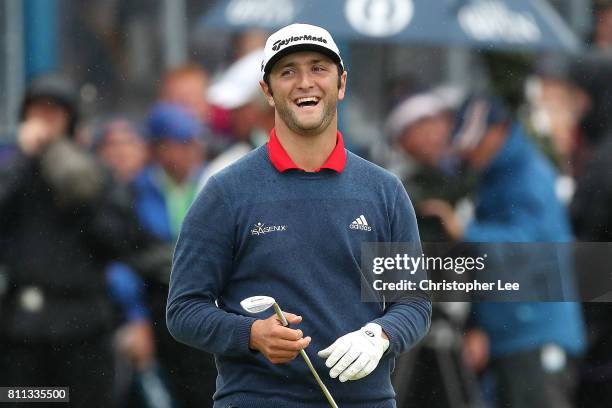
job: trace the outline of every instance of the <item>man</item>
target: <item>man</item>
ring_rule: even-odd
[[[197,118],[182,106],[176,104],[158,103],[152,110],[147,121],[148,135],[151,143],[152,163],[137,176],[132,185],[135,196],[135,207],[143,228],[170,246],[175,244],[181,224],[196,195],[197,183],[202,170],[201,140],[205,129]],[[149,278],[147,284],[148,298],[151,308],[158,360],[163,369],[168,372],[168,379],[174,396],[185,406],[210,407],[213,393],[216,373],[212,355],[205,355],[176,342],[171,338],[165,326],[165,311],[169,277],[166,269],[164,276]]]
[[[237,160],[255,148],[265,144],[268,139],[268,133],[274,126],[274,109],[270,107],[260,89],[259,82],[261,76],[259,64],[263,55],[263,48],[260,48],[239,59],[230,66],[218,82],[212,85],[209,92],[209,100],[213,105],[227,110],[229,114],[231,137],[234,143],[208,164],[199,181],[199,190],[203,187],[211,176]]]
[[[457,209],[471,205],[467,198],[474,181],[469,173],[460,171],[457,160],[451,154],[449,141],[453,125],[452,111],[461,101],[461,90],[442,86],[419,91],[409,95],[391,111],[386,120],[386,133],[392,146],[404,154],[405,168],[400,177],[415,207],[420,236],[423,242],[427,243],[448,241],[448,237],[439,217],[423,216],[418,212],[420,203],[430,199],[439,199],[447,201]],[[397,396],[398,404],[409,401],[405,406],[451,406],[456,405],[477,406],[477,385],[463,361],[461,342],[456,341],[440,344],[435,339],[441,337],[461,339],[466,318],[469,312],[469,305],[455,302],[435,302],[436,298],[432,295],[433,304],[432,317],[432,329],[424,341],[410,354],[399,360],[394,376],[394,384],[402,384]],[[429,257],[453,255],[449,246],[424,244],[423,253]],[[456,393],[457,387],[462,387],[466,392]],[[428,278],[435,278],[430,270]]]
[[[529,242],[552,243],[570,242],[571,238],[568,215],[554,192],[555,174],[551,165],[529,141],[521,125],[511,120],[503,106],[493,98],[475,95],[469,98],[458,111],[453,143],[460,156],[480,177],[475,218],[465,226],[458,220],[449,204],[440,200],[430,200],[421,204],[421,213],[440,218],[452,240],[479,243],[504,243],[508,246],[494,248],[511,249],[516,258],[531,259],[530,266],[517,268],[508,258],[493,251],[487,259],[487,270],[499,273],[522,274],[522,282],[528,282],[524,275],[532,273],[533,281],[540,280],[533,288],[521,287],[522,293],[532,290],[534,302],[478,302],[472,304],[473,326],[465,335],[464,353],[467,361],[478,372],[489,363],[495,376],[498,404],[504,407],[571,407],[574,385],[571,357],[579,356],[584,347],[584,328],[579,305],[571,302],[535,302],[539,295],[544,295],[541,281],[548,272],[539,267],[550,259],[541,245],[539,254],[525,246],[511,244]]]
[[[148,161],[148,147],[144,138],[139,131],[136,125],[126,118],[117,117],[107,121],[101,125],[96,134],[92,148],[100,158],[113,172],[119,182],[127,184],[131,182],[140,172],[146,165]]]
[[[197,182],[203,166],[201,141],[203,136],[204,128],[191,113],[177,104],[160,103],[153,108],[148,119],[148,127],[152,164],[143,170],[136,178],[134,183],[137,199],[136,207],[143,225],[161,239],[174,242],[178,236],[181,223],[196,194]]]
[[[204,124],[208,123],[209,119],[210,111],[206,96],[208,91],[209,81],[207,72],[200,66],[194,63],[190,63],[168,70],[162,77],[159,95],[160,101],[180,105],[191,112],[196,118]]]
[[[610,92],[604,82],[594,81],[594,77],[601,77],[600,70],[610,76],[610,58],[606,61],[593,59],[586,62],[581,60],[572,67],[572,80],[586,95],[589,101],[589,108],[580,124],[577,132],[583,136],[581,150],[589,153],[582,155],[583,163],[575,163],[576,190],[571,203],[571,213],[574,230],[577,240],[585,242],[612,242],[612,161],[612,123],[605,119],[610,117],[609,108]],[[611,346],[612,330],[609,323],[612,316],[612,305],[606,302],[589,302],[583,304],[589,343],[581,371],[581,380],[578,399],[580,406],[603,407],[607,405],[612,397],[612,390],[609,385],[612,378],[612,372],[606,368],[612,366],[612,350]],[[595,245],[584,245],[578,247],[576,257],[583,262],[594,259],[589,250]],[[608,276],[603,268],[600,275],[589,269],[589,277],[592,282],[591,276]],[[612,18],[612,3],[608,3],[608,15]],[[600,132],[599,140],[594,141],[591,135]],[[607,287],[606,283],[595,282],[598,287]],[[600,263],[606,269],[607,263]]]
[[[1,307],[0,346],[3,351],[0,374],[0,383],[10,386],[70,386],[70,400],[76,406],[105,407],[112,406],[113,356],[111,352],[111,309],[107,292],[107,282],[115,289],[122,290],[103,273],[108,262],[126,257],[137,244],[137,231],[126,202],[117,194],[109,176],[94,158],[78,147],[73,139],[77,116],[77,89],[65,78],[55,75],[45,75],[34,80],[27,90],[21,110],[22,123],[17,134],[17,152],[0,168],[0,258],[6,266],[7,288]],[[123,297],[119,301],[128,313],[138,313],[134,300]]]
[[[392,144],[405,154],[406,169],[400,177],[416,208],[416,213],[421,237],[424,242],[447,241],[447,236],[437,217],[423,217],[418,210],[420,201],[432,198],[444,199],[454,205],[468,195],[472,178],[468,175],[460,174],[449,148],[449,139],[453,124],[451,110],[455,101],[444,94],[446,88],[441,87],[419,92],[408,97],[391,111],[386,121],[386,130]]]
[[[414,345],[428,330],[432,303],[421,293],[388,305],[360,302],[360,250],[362,242],[418,242],[419,237],[411,204],[398,178],[345,150],[342,136],[337,129],[337,102],[345,97],[347,75],[337,48],[329,32],[319,27],[294,23],[272,34],[266,42],[261,87],[275,113],[275,125],[268,144],[259,148],[210,178],[186,217],[176,249],[167,308],[168,329],[177,340],[215,354],[219,373],[214,407],[297,407],[320,408],[328,406],[303,360],[294,360],[300,350],[320,355],[313,363],[319,372],[330,371],[326,384],[340,407],[396,407],[390,377],[394,358]],[[284,327],[275,316],[246,316],[239,301],[255,295],[273,295],[286,312],[288,322],[301,328]],[[367,220],[368,228],[353,229],[349,226],[358,218]]]
[[[607,52],[612,46],[612,2],[609,0],[594,0],[594,26],[592,36],[592,43],[594,47]]]
[[[577,239],[584,242],[612,242],[612,180],[611,176],[612,135],[599,144],[599,145],[577,181],[577,189],[571,204],[571,211],[573,224]],[[612,373],[605,368],[612,366],[612,350],[610,346],[612,337],[612,329],[609,324],[612,314],[612,306],[606,302],[583,303],[586,322],[589,334],[588,338],[589,344],[581,371],[581,382],[579,387],[578,398],[580,406],[603,407],[607,405],[612,397],[612,390],[609,385],[612,378]],[[579,259],[592,261],[593,257],[588,250],[592,245],[579,246],[576,257]],[[603,263],[601,273],[589,270],[589,277],[594,272],[596,276],[608,276],[603,274],[607,267],[607,263]],[[595,283],[603,287],[607,287],[606,283]]]

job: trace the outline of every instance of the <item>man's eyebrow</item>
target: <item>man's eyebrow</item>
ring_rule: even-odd
[[[309,65],[323,63],[327,63],[332,64],[334,63],[328,60],[329,59],[321,58],[317,58],[315,59],[310,60],[300,65]],[[294,61],[289,61],[282,64],[280,64],[277,68],[282,69],[290,67],[294,67],[301,64],[299,64]]]
[[[323,58],[324,59],[318,59],[310,61],[311,64],[320,64],[329,65],[333,65],[333,62],[327,59]]]
[[[287,68],[288,67],[293,67],[297,65],[293,62],[291,61],[283,64],[279,64],[279,69]]]
[[[326,58],[317,58],[319,59],[314,59],[309,62],[312,64],[314,64],[323,63],[332,65],[333,63],[334,62]]]

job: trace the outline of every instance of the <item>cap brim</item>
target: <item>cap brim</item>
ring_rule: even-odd
[[[239,86],[239,84],[218,83],[210,87],[207,98],[208,102],[219,107],[230,110],[238,108],[247,104],[257,96],[259,91],[259,85],[257,82],[255,86]]]
[[[303,51],[312,51],[321,53],[329,57],[333,61],[341,66],[344,71],[344,67],[340,58],[336,53],[328,48],[319,45],[313,44],[295,44],[287,47],[275,54],[267,63],[264,68],[264,73],[268,74],[275,63],[285,56],[292,53]]]

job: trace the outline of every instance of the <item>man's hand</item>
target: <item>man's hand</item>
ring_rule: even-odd
[[[457,241],[463,237],[464,233],[464,229],[461,223],[450,204],[443,200],[435,199],[427,199],[429,200],[424,200],[416,207],[420,216],[433,216],[439,218],[447,234],[452,240]]]
[[[385,337],[380,325],[373,323],[369,323],[357,331],[349,333],[339,338],[330,346],[323,350],[319,351],[318,356],[322,358],[327,358],[326,365],[330,369],[330,376],[335,379],[337,376],[342,383],[348,380],[358,380],[370,374],[377,366],[382,356],[389,346],[389,341]]]
[[[283,326],[275,314],[264,320],[256,320],[251,327],[251,337],[249,347],[260,352],[273,364],[283,364],[288,363],[294,359],[298,355],[299,351],[307,347],[311,341],[310,337],[303,338],[303,334],[301,330],[295,330]],[[289,324],[297,324],[302,321],[302,317],[286,312],[284,314]]]
[[[150,322],[146,321],[136,321],[138,322],[129,323],[122,328],[118,337],[118,348],[133,362],[137,369],[143,370],[149,366],[153,361],[155,354],[155,346],[153,330]]]
[[[17,139],[20,150],[27,156],[38,156],[47,145],[54,140],[51,128],[41,119],[33,118],[23,123],[19,129]]]
[[[481,329],[472,329],[465,333],[463,341],[463,356],[466,363],[474,372],[479,373],[486,367],[489,359],[489,340],[487,335]]]

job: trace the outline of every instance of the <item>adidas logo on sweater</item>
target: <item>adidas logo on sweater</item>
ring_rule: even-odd
[[[367,231],[371,231],[372,229],[368,224],[366,219],[365,219],[364,215],[360,215],[359,217],[352,222],[349,226],[350,229],[360,230]]]

